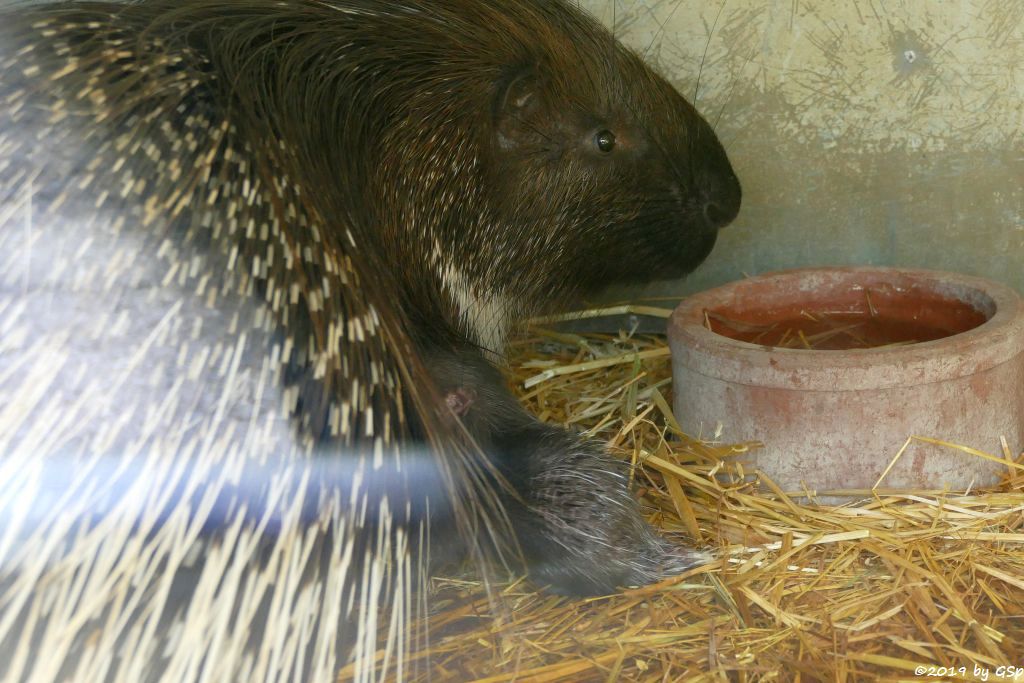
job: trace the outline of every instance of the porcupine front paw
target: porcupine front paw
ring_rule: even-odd
[[[612,593],[620,586],[644,585],[681,572],[707,559],[704,553],[672,544],[659,536],[642,518],[640,507],[629,488],[626,464],[610,456],[600,444],[580,438],[561,428],[540,422],[526,412],[508,391],[499,372],[476,351],[432,347],[423,355],[450,413],[464,425],[518,495],[503,500],[532,579],[559,594],[582,596]]]
[[[531,578],[556,593],[577,596],[608,594],[623,586],[645,585],[676,574],[707,560],[706,554],[690,548],[677,546],[660,537],[642,517],[639,504],[629,489],[626,465],[610,456],[600,444],[582,439],[556,427],[536,423],[518,433],[505,435],[513,453],[511,459],[506,461],[507,475],[524,500],[525,507],[518,504],[514,522]]]

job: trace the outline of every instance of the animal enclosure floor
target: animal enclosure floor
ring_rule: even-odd
[[[494,586],[491,600],[478,580],[435,578],[431,584],[430,647],[413,653],[405,675],[416,681],[590,681],[765,680],[834,681],[977,679],[1024,681],[1004,667],[1024,667],[1024,454],[992,453],[1006,462],[1004,480],[994,489],[968,491],[861,491],[847,507],[799,503],[743,462],[753,444],[716,444],[682,436],[671,412],[670,358],[664,338],[598,335],[577,336],[535,328],[513,349],[508,373],[524,404],[543,420],[585,430],[635,465],[635,488],[648,508],[651,522],[669,536],[708,549],[717,559],[678,578],[613,596],[575,601],[538,592],[525,580]],[[412,624],[414,642],[424,642],[425,622]],[[348,680],[352,669],[344,669],[339,680]]]

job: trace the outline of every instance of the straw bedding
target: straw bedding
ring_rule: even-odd
[[[613,451],[634,463],[637,490],[649,508],[651,521],[667,534],[709,549],[718,559],[673,580],[607,597],[574,601],[545,594],[521,579],[494,586],[492,599],[473,576],[433,579],[429,622],[412,624],[425,648],[414,656],[416,681],[552,681],[797,680],[818,681],[987,679],[1024,681],[1024,454],[996,453],[1005,463],[1005,476],[997,488],[968,491],[854,491],[847,506],[822,506],[783,492],[744,461],[756,444],[722,444],[683,436],[671,411],[670,361],[665,338],[630,335],[573,335],[535,326],[511,351],[509,374],[524,403],[544,420],[573,426],[606,440]],[[984,456],[964,449],[964,458]]]

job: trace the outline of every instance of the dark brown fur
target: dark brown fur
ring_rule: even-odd
[[[74,402],[76,412],[45,413],[46,401],[0,430],[11,452],[80,463],[113,456],[151,473],[171,452],[198,462],[197,473],[157,480],[142,499],[178,485],[189,502],[209,488],[226,501],[214,543],[224,543],[236,522],[251,539],[266,533],[247,498],[199,481],[202,468],[292,467],[314,453],[352,466],[313,485],[284,477],[286,495],[314,508],[316,551],[303,551],[304,585],[326,587],[312,632],[337,633],[364,659],[375,648],[376,604],[389,605],[398,626],[415,609],[409,595],[423,568],[413,551],[425,536],[460,537],[477,560],[502,547],[508,562],[522,556],[535,579],[561,592],[590,595],[683,570],[698,556],[661,540],[642,519],[623,467],[596,444],[535,420],[518,406],[493,365],[515,320],[611,283],[680,276],[699,264],[739,207],[740,187],[712,130],[680,95],[590,19],[561,1],[519,0],[155,0],[127,6],[81,3],[11,13],[0,25],[0,251],[0,326],[11,340],[0,359],[0,401],[27,401],[40,380],[27,369],[45,348],[60,351],[49,397]],[[216,620],[192,613],[187,590],[179,602],[166,604],[161,622],[223,634],[210,642],[242,643],[215,664],[238,675],[242,652],[265,652],[298,627],[276,625],[295,613],[286,600],[272,614],[240,612],[228,636]],[[208,560],[197,571],[283,582],[283,569],[266,559],[296,552],[276,538],[266,550],[229,553],[220,568]],[[306,629],[264,671],[325,670],[336,656]],[[138,510],[112,506],[119,531],[104,542],[139,553],[134,541],[168,537],[167,521],[140,526]],[[120,662],[153,678],[188,669],[189,659],[140,649]],[[79,676],[102,658],[83,626],[58,669]],[[140,591],[158,591],[128,563],[104,570]],[[280,538],[305,534],[310,521],[302,516],[283,520]],[[89,470],[85,467],[72,496],[88,510]],[[0,652],[33,635],[0,632]],[[25,609],[22,619],[53,623],[64,617]],[[63,533],[48,516],[32,537]],[[107,612],[75,613],[80,625]],[[228,595],[221,609],[240,610]]]

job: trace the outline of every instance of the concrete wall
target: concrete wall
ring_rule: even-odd
[[[758,272],[807,265],[842,264],[902,265],[956,270],[1000,280],[1024,292],[1024,3],[1020,0],[786,0],[579,0],[630,45],[639,50],[689,97],[696,91],[696,105],[717,128],[745,188],[744,207],[736,224],[723,232],[715,252],[688,280],[624,293],[632,296],[685,293]]]

